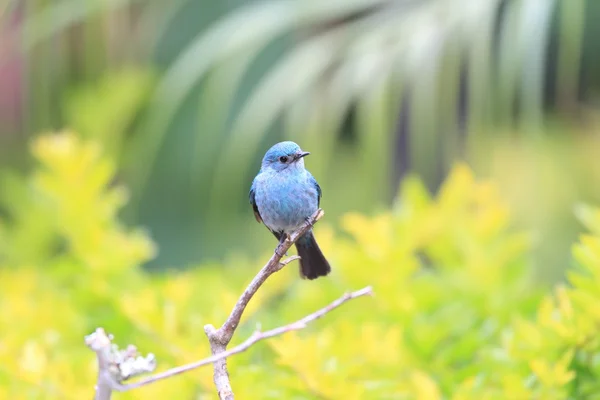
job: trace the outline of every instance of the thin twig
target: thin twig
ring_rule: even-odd
[[[245,351],[254,344],[262,340],[283,334],[287,332],[298,330],[305,328],[307,324],[318,319],[350,300],[359,297],[374,294],[370,286],[360,290],[346,294],[323,308],[299,320],[289,324],[263,332],[257,330],[245,341],[229,350],[198,361],[168,370],[151,376],[134,383],[128,384],[117,384],[112,387],[113,390],[122,391],[132,390],[163,379],[186,372]]]
[[[135,348],[131,347],[124,351],[120,351],[112,344],[111,339],[101,328],[86,338],[86,344],[97,353],[99,371],[95,400],[109,400],[113,391],[128,391],[209,364],[214,364],[214,381],[221,400],[233,400],[234,396],[231,387],[227,370],[226,358],[246,350],[256,342],[291,331],[302,329],[309,323],[321,317],[351,299],[372,294],[372,288],[368,287],[345,295],[327,306],[293,323],[264,332],[257,331],[241,344],[229,350],[226,348],[239,324],[243,313],[249,302],[268,277],[299,257],[293,256],[281,261],[282,257],[298,239],[308,231],[325,214],[320,208],[297,230],[280,242],[270,259],[254,278],[240,297],[226,321],[219,329],[215,329],[211,324],[204,327],[210,343],[212,356],[183,366],[177,367],[130,384],[121,384],[123,380],[154,370],[155,360],[151,354],[146,357],[138,357]]]
[[[108,358],[112,344],[109,336],[101,328],[96,331],[97,336],[94,342],[88,342],[88,346],[97,352],[99,371],[96,400],[103,400],[110,399],[110,391],[124,392],[144,386],[215,362],[245,351],[259,341],[293,331],[303,329],[310,323],[320,318],[348,301],[362,296],[373,295],[371,286],[356,291],[348,293],[328,305],[301,319],[289,324],[263,332],[257,330],[245,341],[231,349],[201,360],[171,369],[148,377],[136,382],[128,384],[120,384],[109,372],[111,362]]]

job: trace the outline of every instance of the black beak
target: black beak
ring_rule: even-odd
[[[299,152],[301,153],[297,153],[295,157],[295,160],[298,160],[310,154],[310,152]]]

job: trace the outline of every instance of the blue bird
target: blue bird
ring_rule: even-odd
[[[285,141],[276,144],[267,151],[263,158],[260,170],[254,179],[249,194],[249,199],[258,222],[262,222],[274,235],[280,242],[297,229],[320,207],[321,189],[317,182],[304,165],[304,157],[311,153],[303,151],[295,142]],[[328,275],[331,270],[330,266],[319,247],[311,229],[296,241],[296,247],[300,260],[300,271],[301,277],[311,280]]]

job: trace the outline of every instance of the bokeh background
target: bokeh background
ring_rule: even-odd
[[[570,248],[584,229],[573,213],[578,203],[600,204],[600,4],[595,0],[170,0],[1,0],[0,13],[0,217],[11,223],[24,181],[44,156],[44,142],[32,146],[40,135],[69,129],[78,138],[72,143],[90,141],[101,145],[103,155],[115,164],[110,184],[127,187],[128,201],[117,217],[127,226],[143,227],[156,245],[155,257],[140,257],[146,270],[158,272],[224,262],[238,256],[259,257],[276,244],[267,230],[256,223],[246,196],[265,150],[279,140],[293,140],[312,153],[305,162],[322,187],[326,220],[336,232],[340,218],[350,211],[372,216],[403,200],[396,196],[405,176],[417,176],[434,194],[457,162],[465,162],[478,178],[491,179],[511,211],[512,227],[532,233],[531,268],[539,284],[562,282],[565,270],[572,265]],[[19,243],[38,242],[43,235],[25,235]]]
[[[265,150],[278,140],[293,139],[312,152],[308,165],[324,189],[323,205],[332,221],[344,211],[369,211],[389,205],[407,171],[418,173],[434,191],[456,159],[467,159],[478,173],[498,177],[505,195],[516,207],[519,223],[537,229],[541,236],[539,257],[546,276],[559,278],[565,252],[580,227],[573,220],[572,205],[575,200],[599,200],[598,91],[600,84],[600,29],[594,22],[600,14],[598,2],[579,0],[394,1],[374,0],[300,1],[136,1],[132,0],[4,1],[1,11],[0,60],[0,167],[22,172],[31,166],[26,150],[28,141],[40,132],[68,128],[101,141],[119,164],[119,180],[126,183],[133,197],[124,214],[128,223],[146,226],[161,249],[149,267],[190,265],[204,259],[220,259],[226,250],[252,251],[270,236],[255,224],[245,196]]]

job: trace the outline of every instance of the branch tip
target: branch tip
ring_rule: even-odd
[[[284,260],[280,261],[280,266],[283,267],[288,264],[296,260],[299,260],[300,258],[300,256],[294,255],[289,257]]]
[[[319,208],[314,215],[314,222],[318,221],[319,220],[323,217],[325,213],[324,210]]]
[[[355,298],[358,295],[367,295],[373,297],[375,296],[375,293],[371,285],[366,287],[354,293]]]
[[[216,328],[211,324],[206,324],[204,327],[205,334],[210,338],[212,336],[217,332]]]

